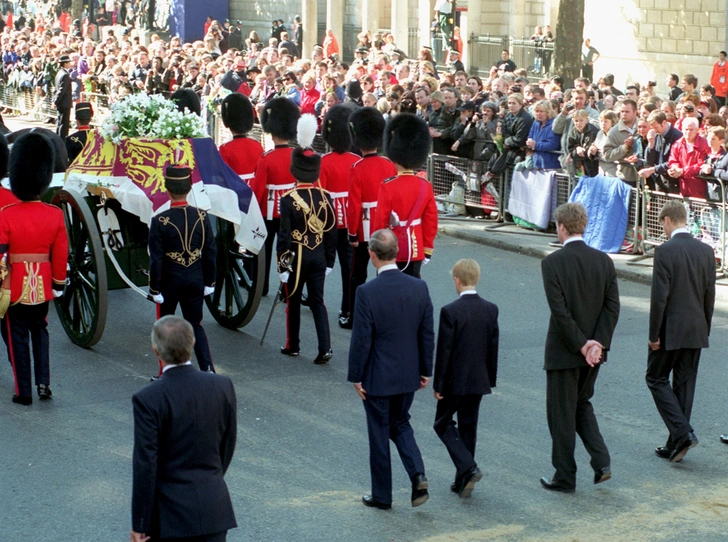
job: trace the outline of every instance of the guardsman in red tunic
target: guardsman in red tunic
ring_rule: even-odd
[[[54,170],[55,152],[53,145],[47,137],[36,131],[21,136],[14,144],[9,162],[9,172],[11,191],[21,201],[7,206],[0,211],[0,255],[6,255],[10,273],[10,305],[2,323],[1,329],[15,377],[15,392],[12,402],[24,405],[32,404],[31,364],[30,342],[33,350],[35,381],[39,397],[43,399],[51,399],[47,317],[49,302],[52,298],[61,296],[65,287],[68,252],[68,241],[63,213],[59,208],[41,202],[40,198],[50,184]]]
[[[77,131],[69,135],[65,139],[65,143],[68,155],[68,164],[74,161],[76,157],[80,154],[86,142],[91,120],[93,116],[93,109],[91,104],[87,102],[78,102],[75,107],[75,114],[77,125]]]
[[[252,105],[245,95],[238,93],[234,93],[227,96],[221,104],[221,117],[224,124],[231,132],[233,136],[233,140],[221,145],[219,149],[221,155],[226,164],[232,168],[246,184],[251,184],[259,161],[264,151],[262,145],[254,139],[247,137],[247,133],[252,129],[254,122],[254,114]]]
[[[374,107],[363,107],[350,114],[349,123],[354,143],[361,150],[362,158],[353,165],[349,174],[349,194],[347,214],[347,226],[350,245],[353,247],[352,272],[349,290],[349,306],[354,307],[357,288],[367,281],[367,268],[369,263],[368,244],[370,236],[375,230],[372,226],[376,210],[379,187],[382,181],[397,174],[396,166],[387,158],[378,155],[376,150],[382,146],[382,137],[386,122],[381,113]],[[346,318],[339,318],[339,326],[351,330],[353,323],[352,316]]]
[[[0,134],[0,179],[7,177],[7,169],[9,157],[9,148],[7,140],[4,135]],[[18,203],[20,200],[8,189],[0,186],[0,209],[12,203]]]
[[[349,294],[351,274],[351,248],[348,241],[347,226],[347,206],[349,190],[349,174],[352,166],[361,158],[357,155],[350,152],[352,144],[348,124],[351,109],[342,105],[336,105],[329,110],[322,123],[321,134],[324,141],[332,150],[322,157],[319,182],[321,187],[329,192],[333,200],[336,217],[338,237],[336,247],[341,270],[342,288],[342,297],[339,315],[339,320],[351,318],[351,307],[349,303]]]
[[[278,232],[280,225],[280,215],[279,202],[282,195],[295,187],[295,180],[290,171],[292,147],[287,142],[295,139],[300,110],[289,98],[275,98],[266,103],[261,113],[261,124],[264,131],[272,136],[275,148],[263,154],[259,161],[254,178],[250,184],[255,194],[264,217],[267,231],[265,273],[263,296],[268,294],[271,262],[274,245],[274,237]]]
[[[314,364],[326,364],[333,356],[327,310],[324,301],[324,279],[332,270],[336,256],[336,219],[332,199],[326,190],[316,186],[320,171],[321,157],[309,147],[316,133],[317,121],[313,115],[304,114],[299,122],[299,133],[298,140],[301,147],[293,150],[290,169],[297,181],[296,188],[287,192],[281,199],[281,224],[277,246],[280,279],[284,283],[287,302],[287,330],[286,345],[280,349],[284,355],[295,356],[300,355],[300,316],[301,294],[304,283],[307,288],[309,306],[313,315],[318,341],[318,354],[314,360]],[[292,272],[286,271],[283,261],[290,260]]]
[[[374,230],[390,227],[398,237],[399,251],[397,258],[397,266],[404,272],[420,279],[421,264],[428,263],[432,255],[438,224],[438,215],[431,184],[426,180],[416,175],[414,170],[423,166],[426,162],[431,144],[429,130],[424,120],[412,114],[402,113],[391,119],[385,128],[384,139],[385,154],[396,164],[398,172],[397,176],[386,180],[380,185]]]

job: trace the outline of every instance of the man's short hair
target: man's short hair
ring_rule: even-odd
[[[656,110],[651,112],[647,119],[648,123],[656,122],[660,124],[664,123],[667,119],[666,115],[661,110]]]
[[[454,87],[449,87],[445,89],[444,88],[443,92],[449,92],[453,93],[456,99],[460,99],[460,90]]]
[[[585,207],[580,203],[575,202],[560,205],[556,210],[554,214],[556,223],[564,226],[569,235],[578,234],[582,234],[585,230],[587,223],[587,213]]]
[[[636,111],[638,107],[637,106],[637,102],[629,98],[627,98],[621,102],[621,107],[624,107],[625,105],[629,105]]]
[[[660,211],[658,217],[659,222],[662,223],[666,217],[674,224],[686,224],[687,220],[687,212],[684,203],[677,201],[667,201]]]
[[[451,275],[455,278],[458,278],[463,286],[475,286],[478,284],[480,275],[480,266],[474,259],[461,259],[455,263],[451,271]]]
[[[677,74],[671,73],[669,76],[671,80],[677,83],[678,81],[679,83],[679,77]]]
[[[372,234],[367,246],[377,257],[380,261],[391,261],[395,260],[398,252],[398,244],[396,235],[390,230],[385,228],[378,230]]]
[[[531,93],[534,97],[538,96],[542,98],[546,97],[545,96],[545,90],[540,87],[534,85],[531,91]]]
[[[698,83],[698,79],[695,75],[691,74],[688,74],[683,77],[683,79],[687,84],[691,85],[696,88],[697,88]]]
[[[159,358],[166,363],[178,365],[190,361],[193,350],[195,341],[193,328],[187,321],[182,318],[173,315],[169,315],[161,318],[154,323],[151,336],[152,344]]]

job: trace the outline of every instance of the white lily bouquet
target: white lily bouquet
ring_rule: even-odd
[[[101,136],[119,145],[123,137],[138,138],[167,139],[177,139],[207,137],[204,126],[204,121],[197,115],[187,109],[183,112],[178,111],[175,104],[161,95],[149,95],[141,93],[128,96],[111,106],[111,113],[104,121],[100,129]]]

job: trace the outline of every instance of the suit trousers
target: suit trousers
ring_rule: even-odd
[[[590,401],[594,393],[594,386],[599,370],[599,366],[559,370],[547,370],[547,415],[549,428],[552,438],[552,463],[556,471],[553,477],[554,483],[567,488],[575,488],[577,467],[574,457],[576,434],[578,434],[591,458],[590,464],[595,471],[610,466],[610,456],[599,429],[593,407]]]
[[[424,465],[421,454],[414,437],[414,432],[409,422],[410,418],[409,411],[414,398],[414,392],[389,396],[374,396],[368,395],[363,404],[366,411],[370,453],[370,466],[373,497],[379,502],[391,504],[392,496],[391,460],[389,440],[394,442],[407,473],[410,479],[419,473],[424,474]]]
[[[149,542],[226,542],[227,531],[222,532],[192,537],[178,538],[151,538]]]
[[[342,288],[342,297],[340,311],[342,316],[350,314],[353,306],[349,304],[350,300],[349,295],[352,267],[352,248],[349,244],[348,237],[348,232],[346,228],[339,228],[338,231],[337,245],[336,249],[341,270]]]
[[[60,136],[64,141],[68,135],[70,126],[70,113],[71,109],[64,107],[57,107],[56,134]]]
[[[15,395],[30,397],[32,393],[31,371],[30,367],[31,361],[31,343],[34,362],[35,385],[50,385],[49,356],[49,337],[47,329],[47,318],[49,302],[45,302],[37,305],[29,305],[19,304],[10,306],[0,328],[7,347],[9,359],[13,369],[15,384]]]
[[[476,445],[479,410],[482,395],[466,395],[462,396],[445,396],[437,402],[434,430],[446,447],[456,469],[458,477],[476,465],[474,458]],[[457,425],[453,418],[457,413]]]
[[[696,382],[701,349],[681,349],[667,351],[663,349],[655,351],[649,350],[646,377],[647,384],[653,396],[657,409],[669,431],[670,435],[666,444],[667,448],[672,449],[677,441],[686,434],[693,431],[690,421],[695,391]],[[669,378],[672,371],[672,387]]]
[[[261,295],[267,295],[269,291],[269,285],[272,257],[274,253],[274,238],[277,234],[280,228],[280,218],[269,220],[265,220],[267,235],[265,242],[266,253],[265,256],[265,272],[263,294]]]
[[[355,307],[356,291],[358,287],[366,283],[367,278],[369,261],[370,261],[368,250],[368,243],[364,241],[359,241],[358,247],[353,247],[352,255],[351,278],[349,284],[349,304],[350,310]],[[353,312],[351,312],[352,321],[353,323]]]
[[[192,325],[195,337],[194,351],[201,370],[214,369],[207,337],[201,323],[203,316],[204,294],[204,285],[193,284],[168,286],[163,282],[161,289],[164,300],[160,307],[160,317],[175,314],[178,304],[181,308],[183,318]]]
[[[422,276],[420,275],[422,264],[422,260],[418,261],[402,262],[396,262],[399,269],[404,273],[419,279]]]
[[[304,283],[307,289],[309,307],[313,315],[318,341],[318,353],[323,354],[328,352],[331,347],[328,314],[324,301],[325,262],[323,258],[308,257],[307,253],[309,249],[299,248],[299,253],[303,252],[299,273],[298,284],[295,290],[289,294],[289,288],[293,288],[296,283],[295,271],[290,276],[285,290],[288,300],[286,312],[287,318],[287,333],[286,348],[294,352],[300,350],[300,317],[301,297]]]

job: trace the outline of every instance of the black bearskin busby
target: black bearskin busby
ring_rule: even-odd
[[[350,151],[352,144],[351,135],[348,126],[348,121],[351,114],[350,108],[340,105],[335,105],[326,114],[321,127],[321,135],[323,140],[333,151],[341,153]]]
[[[229,95],[222,101],[221,108],[221,117],[224,124],[229,129],[235,134],[242,135],[246,134],[252,129],[254,122],[254,112],[253,107],[250,101],[245,95],[236,92]]]
[[[22,201],[31,201],[39,199],[45,192],[50,185],[54,171],[55,159],[55,151],[52,142],[39,131],[33,131],[25,134],[16,140],[10,153],[9,164],[9,173],[11,192]]]
[[[172,94],[170,98],[176,105],[177,109],[181,112],[184,112],[185,108],[199,116],[201,115],[201,104],[199,96],[191,89],[187,88],[183,89],[179,89]]]
[[[4,135],[0,134],[0,179],[4,178],[8,176],[8,168],[9,156],[10,152],[9,149],[9,145],[7,139]]]
[[[60,173],[65,172],[69,164],[67,148],[63,139],[53,131],[43,128],[23,128],[7,135],[7,142],[12,145],[24,135],[28,133],[40,133],[48,139],[54,147],[55,153],[55,158],[54,173]]]
[[[287,98],[274,98],[265,104],[260,115],[261,125],[264,131],[278,138],[288,140],[292,140],[296,138],[297,130],[297,123],[300,116],[300,112],[299,108],[294,102]]]
[[[363,107],[354,111],[349,118],[349,126],[352,136],[354,145],[360,149],[369,150],[381,148],[384,129],[386,125],[386,121],[380,111],[373,107]]]
[[[405,113],[400,113],[388,121],[384,134],[384,154],[396,164],[409,169],[413,169],[423,166],[426,162],[430,152],[431,140],[429,129],[425,121],[413,114]]]

